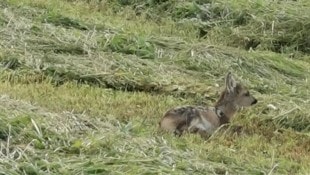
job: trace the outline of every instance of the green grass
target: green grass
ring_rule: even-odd
[[[0,174],[263,174],[308,174],[310,170],[310,112],[309,107],[310,69],[309,44],[307,38],[309,31],[309,1],[224,1],[196,1],[190,0],[186,2],[172,1],[119,1],[13,0],[7,0],[0,3],[0,160]],[[224,126],[208,139],[203,139],[195,135],[186,135],[179,138],[159,130],[158,123],[163,113],[171,107],[185,104],[202,105],[212,105],[218,97],[224,82],[224,75],[231,70],[240,81],[249,87],[259,102],[256,106],[240,111],[229,125]],[[270,109],[270,104],[274,105],[277,109]],[[266,28],[260,28],[263,23]]]

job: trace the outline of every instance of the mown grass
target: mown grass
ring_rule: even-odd
[[[305,13],[310,7],[307,1],[258,1],[189,1],[185,3],[176,1],[82,1],[6,0],[0,3],[0,48],[0,105],[0,174],[308,174],[310,170],[310,144],[309,87],[310,67],[307,37],[309,16]],[[255,106],[241,111],[230,125],[224,126],[208,139],[203,139],[195,135],[188,135],[178,138],[158,130],[158,123],[162,114],[171,107],[185,104],[202,105],[212,105],[218,96],[224,81],[224,75],[231,70],[238,79],[248,86],[260,102]],[[285,44],[276,47],[274,43],[279,41],[284,36]],[[275,28],[258,28],[262,24],[273,24]],[[279,14],[283,14],[280,21]]]

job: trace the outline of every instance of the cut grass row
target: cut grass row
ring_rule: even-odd
[[[139,5],[140,1],[135,1],[136,4],[116,4],[120,1],[89,1],[76,1],[10,0],[1,2],[0,23],[0,72],[1,111],[0,116],[0,174],[102,174],[106,173],[119,174],[142,174],[146,173],[193,174],[281,174],[307,174],[309,170],[310,119],[308,106],[310,67],[308,57],[305,52],[298,53],[294,51],[294,55],[274,53],[269,51],[246,51],[222,45],[233,46],[220,38],[202,40],[196,37],[200,29],[191,22],[179,20],[189,17],[156,13],[157,7],[155,2],[151,8],[143,9],[139,17],[132,5]],[[211,105],[216,99],[224,82],[223,77],[231,69],[240,81],[245,83],[259,100],[259,104],[251,109],[241,111],[230,126],[225,126],[212,137],[204,141],[199,136],[189,135],[179,138],[158,131],[158,122],[163,112],[171,107],[184,104]],[[234,9],[231,17],[237,14],[241,4],[235,0],[227,4],[229,11]],[[201,7],[189,1],[183,5],[174,0],[169,2],[179,4],[178,10],[186,6]],[[225,4],[220,1],[212,6],[222,9]],[[222,30],[224,26],[215,26],[213,31]],[[268,109],[269,104],[276,106],[277,110]],[[241,31],[243,35],[248,34],[245,29]],[[267,5],[261,4],[260,10]],[[218,36],[227,36],[218,32]],[[293,8],[290,3],[288,9]]]
[[[194,29],[196,36],[204,38],[213,43],[242,48],[247,50],[251,49],[260,50],[269,50],[280,53],[296,53],[300,52],[310,54],[309,46],[310,22],[310,16],[308,12],[310,9],[309,1],[305,0],[297,1],[276,1],[264,0],[260,1],[246,0],[231,0],[233,1],[219,0],[216,1],[210,0],[203,1],[199,0],[190,0],[185,2],[181,1],[133,1],[126,3],[122,3],[122,1],[116,1],[112,2],[119,5],[117,10],[121,11],[125,6],[130,7],[138,14],[154,20],[163,19],[159,14],[163,14],[180,23],[185,24],[191,24],[196,27]]]

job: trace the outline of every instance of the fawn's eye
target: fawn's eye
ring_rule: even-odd
[[[243,95],[246,96],[250,96],[250,94],[251,93],[247,92]]]

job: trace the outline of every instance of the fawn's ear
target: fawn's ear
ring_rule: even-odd
[[[231,93],[234,92],[234,91],[236,87],[236,82],[233,77],[231,72],[229,72],[226,77],[226,86],[227,92]]]

